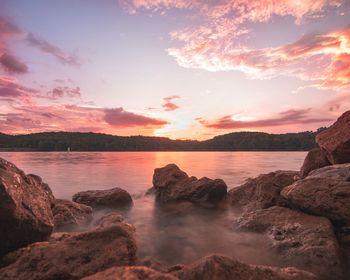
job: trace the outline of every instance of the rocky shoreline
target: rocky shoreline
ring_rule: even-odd
[[[134,206],[132,198],[125,190],[118,188],[103,191],[91,190],[75,194],[71,201],[54,198],[50,188],[39,176],[25,173],[4,159],[0,159],[0,279],[46,280],[148,279],[180,280],[215,279],[307,280],[350,279],[350,111],[343,114],[332,126],[317,135],[316,140],[320,147],[309,152],[300,171],[276,171],[249,179],[243,185],[230,189],[222,179],[197,178],[187,174],[174,164],[155,169],[153,177],[153,187],[144,195],[153,195],[158,209],[172,215],[187,215],[199,207],[212,211],[223,208],[238,211],[241,215],[231,223],[238,231],[258,233],[265,236],[269,246],[279,257],[278,267],[247,264],[222,255],[214,254],[206,256],[188,265],[181,264],[168,267],[152,259],[138,259],[137,254],[138,249],[135,237],[136,228],[123,220],[123,213]],[[97,209],[108,209],[108,213],[101,218],[93,219]]]

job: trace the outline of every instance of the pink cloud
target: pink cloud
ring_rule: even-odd
[[[0,57],[0,65],[6,70],[11,73],[22,74],[26,73],[28,72],[28,68],[26,64],[25,64],[16,57],[8,54],[7,53],[3,53]]]
[[[162,99],[166,102],[161,106],[163,107],[165,111],[173,111],[179,108],[179,106],[175,104],[172,100],[180,98],[180,96],[176,95],[174,95],[172,96],[165,97]]]

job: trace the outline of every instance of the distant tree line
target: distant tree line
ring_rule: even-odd
[[[0,150],[66,151],[69,147],[71,151],[306,151],[318,146],[315,142],[315,135],[325,128],[321,128],[316,132],[309,131],[297,133],[275,134],[271,134],[259,132],[236,132],[218,136],[208,140],[203,141],[183,140],[173,140],[168,138],[162,137],[132,136],[118,136],[96,133],[60,132],[37,133],[24,135],[9,135],[0,133]]]

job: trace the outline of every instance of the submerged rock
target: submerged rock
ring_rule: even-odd
[[[319,145],[326,153],[328,160],[333,164],[350,163],[350,110],[341,115],[335,123],[327,129],[323,131],[316,136],[316,141]]]
[[[5,160],[0,158],[0,256],[8,252],[27,245],[34,242],[46,240],[52,232],[53,226],[53,217],[51,209],[51,204],[53,197],[52,193],[47,184],[43,183],[40,177],[35,175],[27,175],[13,164]]]
[[[162,168],[155,169],[153,177],[153,184],[155,189],[157,202],[164,203],[175,201],[188,201],[200,204],[215,204],[223,200],[227,193],[227,187],[224,181],[220,179],[213,180],[206,177],[199,179],[195,177],[190,177],[178,167],[174,164],[170,164]]]
[[[330,279],[342,279],[342,271],[338,244],[334,234],[332,226],[329,220],[323,217],[319,217],[310,215],[286,208],[275,206],[270,208],[244,214],[238,220],[238,227],[242,230],[246,230],[266,234],[271,241],[271,248],[278,253],[279,259],[282,266],[292,266],[309,271],[317,275],[321,279],[327,280]]]
[[[235,279],[244,280],[302,280],[317,280],[316,276],[309,272],[290,267],[286,268],[280,268],[245,264],[222,255],[209,255],[187,266],[179,266],[177,271],[175,268],[171,273],[182,280],[231,280]]]
[[[305,159],[301,168],[300,173],[301,177],[304,178],[313,170],[321,168],[330,165],[330,163],[328,159],[327,158],[326,154],[323,150],[319,148],[315,148],[308,152],[308,153]]]
[[[113,209],[126,209],[132,206],[133,204],[132,198],[128,192],[122,189],[117,187],[112,189],[104,190],[92,190],[79,192],[73,195],[72,200],[78,203],[84,204],[96,209],[108,208]]]
[[[170,274],[164,273],[142,266],[135,266],[131,267],[114,267],[81,279],[84,280],[139,280],[177,280],[179,279]]]
[[[114,266],[119,266],[134,265],[136,261],[136,245],[134,237],[134,227],[123,222],[115,222],[98,226],[90,231],[78,233],[60,233],[47,242],[40,242],[29,245],[29,246],[7,254],[0,261],[0,279],[10,279],[23,280],[34,279],[38,280],[57,279],[62,279],[66,280],[77,279],[87,276]]]
[[[92,208],[86,205],[73,202],[68,200],[56,199],[53,204],[52,209],[53,214],[54,218],[54,230],[57,231],[71,230],[75,228],[80,226],[84,226],[91,222],[93,217],[92,214]]]
[[[295,171],[276,171],[266,174],[262,174],[257,177],[252,179],[248,179],[247,182],[242,185],[232,189],[228,193],[228,199],[232,204],[234,206],[239,208],[243,207],[247,210],[248,209],[252,209],[267,208],[271,206],[278,205],[284,205],[283,199],[280,195],[281,190],[285,187],[292,184],[296,179],[299,173]]]
[[[312,171],[309,176],[292,184],[284,189],[281,194],[288,201],[290,205],[303,211],[313,214],[329,218],[336,226],[345,226],[350,227],[350,164],[343,165],[335,165]]]

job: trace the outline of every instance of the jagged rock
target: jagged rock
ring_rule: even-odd
[[[95,209],[107,208],[114,209],[126,209],[132,206],[133,204],[132,198],[128,192],[122,189],[117,187],[112,189],[104,190],[92,190],[79,192],[74,195],[73,196],[72,200],[78,203],[84,204],[89,206]]]
[[[327,158],[326,154],[322,149],[318,148],[315,148],[308,152],[308,153],[306,157],[300,170],[300,174],[302,178],[304,178],[313,170],[321,168],[330,165],[330,163]]]
[[[134,266],[132,267],[113,267],[93,275],[84,278],[81,280],[139,280],[179,280],[176,277],[170,274],[164,273],[142,266]]]
[[[139,264],[158,271],[165,272],[168,270],[168,267],[161,262],[154,258],[150,256],[147,256],[142,259]]]
[[[68,200],[56,199],[52,206],[52,210],[54,218],[54,231],[60,231],[71,230],[80,226],[85,226],[92,221],[92,208],[86,205],[73,202]]]
[[[316,141],[319,145],[326,153],[328,160],[333,164],[350,163],[350,110],[341,115],[335,123],[327,129],[319,133],[316,137]]]
[[[285,204],[283,199],[280,195],[281,190],[285,187],[292,184],[296,179],[299,173],[295,171],[276,171],[266,174],[262,174],[257,177],[252,179],[248,179],[247,182],[242,185],[232,189],[228,193],[228,199],[233,206],[241,208],[242,207],[247,210],[252,209],[265,208],[276,205],[283,205]]]
[[[136,262],[136,245],[134,237],[134,227],[123,222],[114,222],[112,223],[104,223],[89,231],[78,233],[59,233],[48,241],[35,243],[7,254],[0,261],[0,279],[7,279],[26,280],[30,279],[41,280],[54,279],[75,280],[98,272],[114,266],[119,266],[134,265]]]
[[[350,226],[350,164],[346,164],[344,165],[335,165],[322,168],[311,172],[309,176],[292,184],[284,189],[281,194],[289,203],[293,207],[309,213],[329,218],[336,226]]]
[[[40,177],[35,175],[27,175],[13,164],[5,160],[0,158],[0,256],[8,252],[38,241],[46,240],[52,232],[53,226],[53,217],[51,209],[51,203],[53,196],[51,191],[47,184],[43,183]]]
[[[234,279],[245,280],[317,280],[316,276],[309,272],[290,267],[286,268],[280,268],[264,266],[258,266],[245,264],[222,255],[210,255],[199,260],[188,266],[178,267],[178,269],[173,269],[172,274],[176,276],[181,280],[232,280]]]
[[[174,164],[170,164],[162,168],[155,169],[153,177],[153,184],[156,191],[156,198],[158,202],[163,203],[174,201],[188,201],[200,204],[215,204],[221,201],[227,195],[227,187],[224,181],[220,179],[213,180],[205,177],[198,179],[195,177],[189,177],[186,173],[181,170]]]
[[[274,251],[278,253],[280,262],[284,266],[292,266],[309,271],[317,275],[321,279],[327,280],[330,279],[342,279],[342,273],[339,249],[337,241],[334,235],[332,226],[329,220],[323,217],[319,217],[310,215],[283,207],[274,206],[273,207],[243,214],[238,220],[238,228],[245,230],[266,234],[271,239],[271,246]]]

